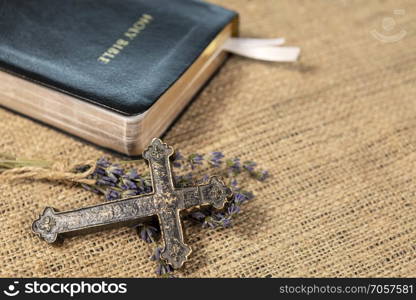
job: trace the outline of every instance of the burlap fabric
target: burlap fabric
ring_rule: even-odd
[[[182,275],[188,277],[343,276],[416,276],[416,150],[415,19],[416,3],[412,1],[375,1],[323,0],[319,1],[215,0],[241,13],[241,36],[267,37],[286,36],[289,44],[301,46],[303,51],[301,62],[295,64],[263,63],[233,56],[166,134],[165,141],[186,152],[207,152],[220,149],[228,155],[254,160],[271,172],[272,178],[264,184],[252,183],[250,188],[256,191],[257,198],[247,205],[232,229],[211,231],[195,227],[187,228],[187,238],[194,251]],[[146,277],[154,275],[154,264],[149,261],[149,250],[132,229],[122,228],[69,239],[60,247],[49,246],[30,232],[31,222],[47,205],[61,209],[72,209],[102,201],[100,197],[78,188],[44,182],[24,182],[13,184],[0,183],[0,238],[1,276],[106,276]],[[24,157],[74,161],[81,161],[107,155],[116,160],[122,158],[4,109],[0,109],[0,150]]]

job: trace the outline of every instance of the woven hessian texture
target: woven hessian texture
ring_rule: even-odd
[[[207,230],[196,227],[186,227],[187,241],[194,251],[181,275],[185,277],[212,277],[377,276],[416,276],[416,74],[415,1],[375,1],[323,0],[319,1],[215,0],[219,4],[239,11],[241,15],[241,35],[248,37],[287,37],[287,44],[302,46],[301,62],[294,64],[266,63],[233,56],[168,131],[163,140],[186,153],[222,150],[229,156],[238,156],[256,161],[271,172],[272,177],[265,184],[253,182],[249,188],[255,191],[257,197],[243,208],[232,229]],[[50,246],[30,232],[31,223],[46,205],[65,210],[100,203],[103,199],[79,188],[45,182],[21,182],[13,184],[0,183],[0,221],[2,225],[0,241],[1,276],[102,277],[153,277],[155,265],[149,259],[149,250],[132,229],[122,228],[67,239],[62,246]],[[0,151],[23,157],[60,160],[72,162],[94,159],[105,155],[116,161],[123,158],[4,109],[0,109]],[[377,40],[371,32],[374,28],[380,34]],[[387,38],[400,40],[387,43]]]

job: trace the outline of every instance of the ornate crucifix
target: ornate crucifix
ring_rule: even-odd
[[[144,151],[143,156],[149,162],[153,193],[118,200],[65,212],[59,212],[48,206],[31,227],[33,231],[49,243],[55,242],[59,234],[66,234],[99,228],[114,224],[121,225],[136,222],[140,219],[157,215],[160,224],[164,246],[160,256],[175,268],[181,267],[191,252],[191,248],[185,243],[179,211],[205,205],[211,205],[218,209],[223,208],[229,194],[229,189],[216,177],[211,177],[208,184],[198,185],[194,187],[180,188],[174,187],[169,157],[174,153],[173,148],[168,146],[159,139],[154,139],[149,147]]]

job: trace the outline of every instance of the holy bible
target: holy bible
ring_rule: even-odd
[[[62,1],[46,0],[29,1],[25,0],[0,0],[0,105],[70,133],[98,145],[130,155],[138,155],[152,139],[162,134],[188,102],[225,60],[227,54],[222,49],[222,45],[238,32],[238,15],[234,12],[218,6],[197,0],[66,0]]]

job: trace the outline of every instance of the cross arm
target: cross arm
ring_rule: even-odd
[[[174,152],[173,148],[164,143],[159,139],[155,138],[152,141],[150,146],[143,152],[143,156],[149,163],[150,171],[152,182],[153,189],[155,193],[165,193],[170,192],[174,189],[171,169],[170,162],[169,158]]]
[[[137,219],[154,215],[157,213],[153,203],[152,195],[141,196],[117,200],[93,206],[83,208],[71,211],[62,212],[58,212],[51,207],[47,207],[39,218],[32,223],[32,230],[47,242],[51,243],[55,242],[59,234],[65,233],[82,231],[113,224],[118,223],[122,224],[126,222],[133,221]]]
[[[196,206],[200,206],[211,205],[216,208],[219,209],[223,208],[225,204],[227,199],[231,194],[231,192],[227,186],[217,177],[213,175],[209,180],[208,184],[204,184],[193,187],[182,188],[176,189],[176,193],[178,198],[182,199],[183,206],[182,209],[188,209],[192,208]]]

